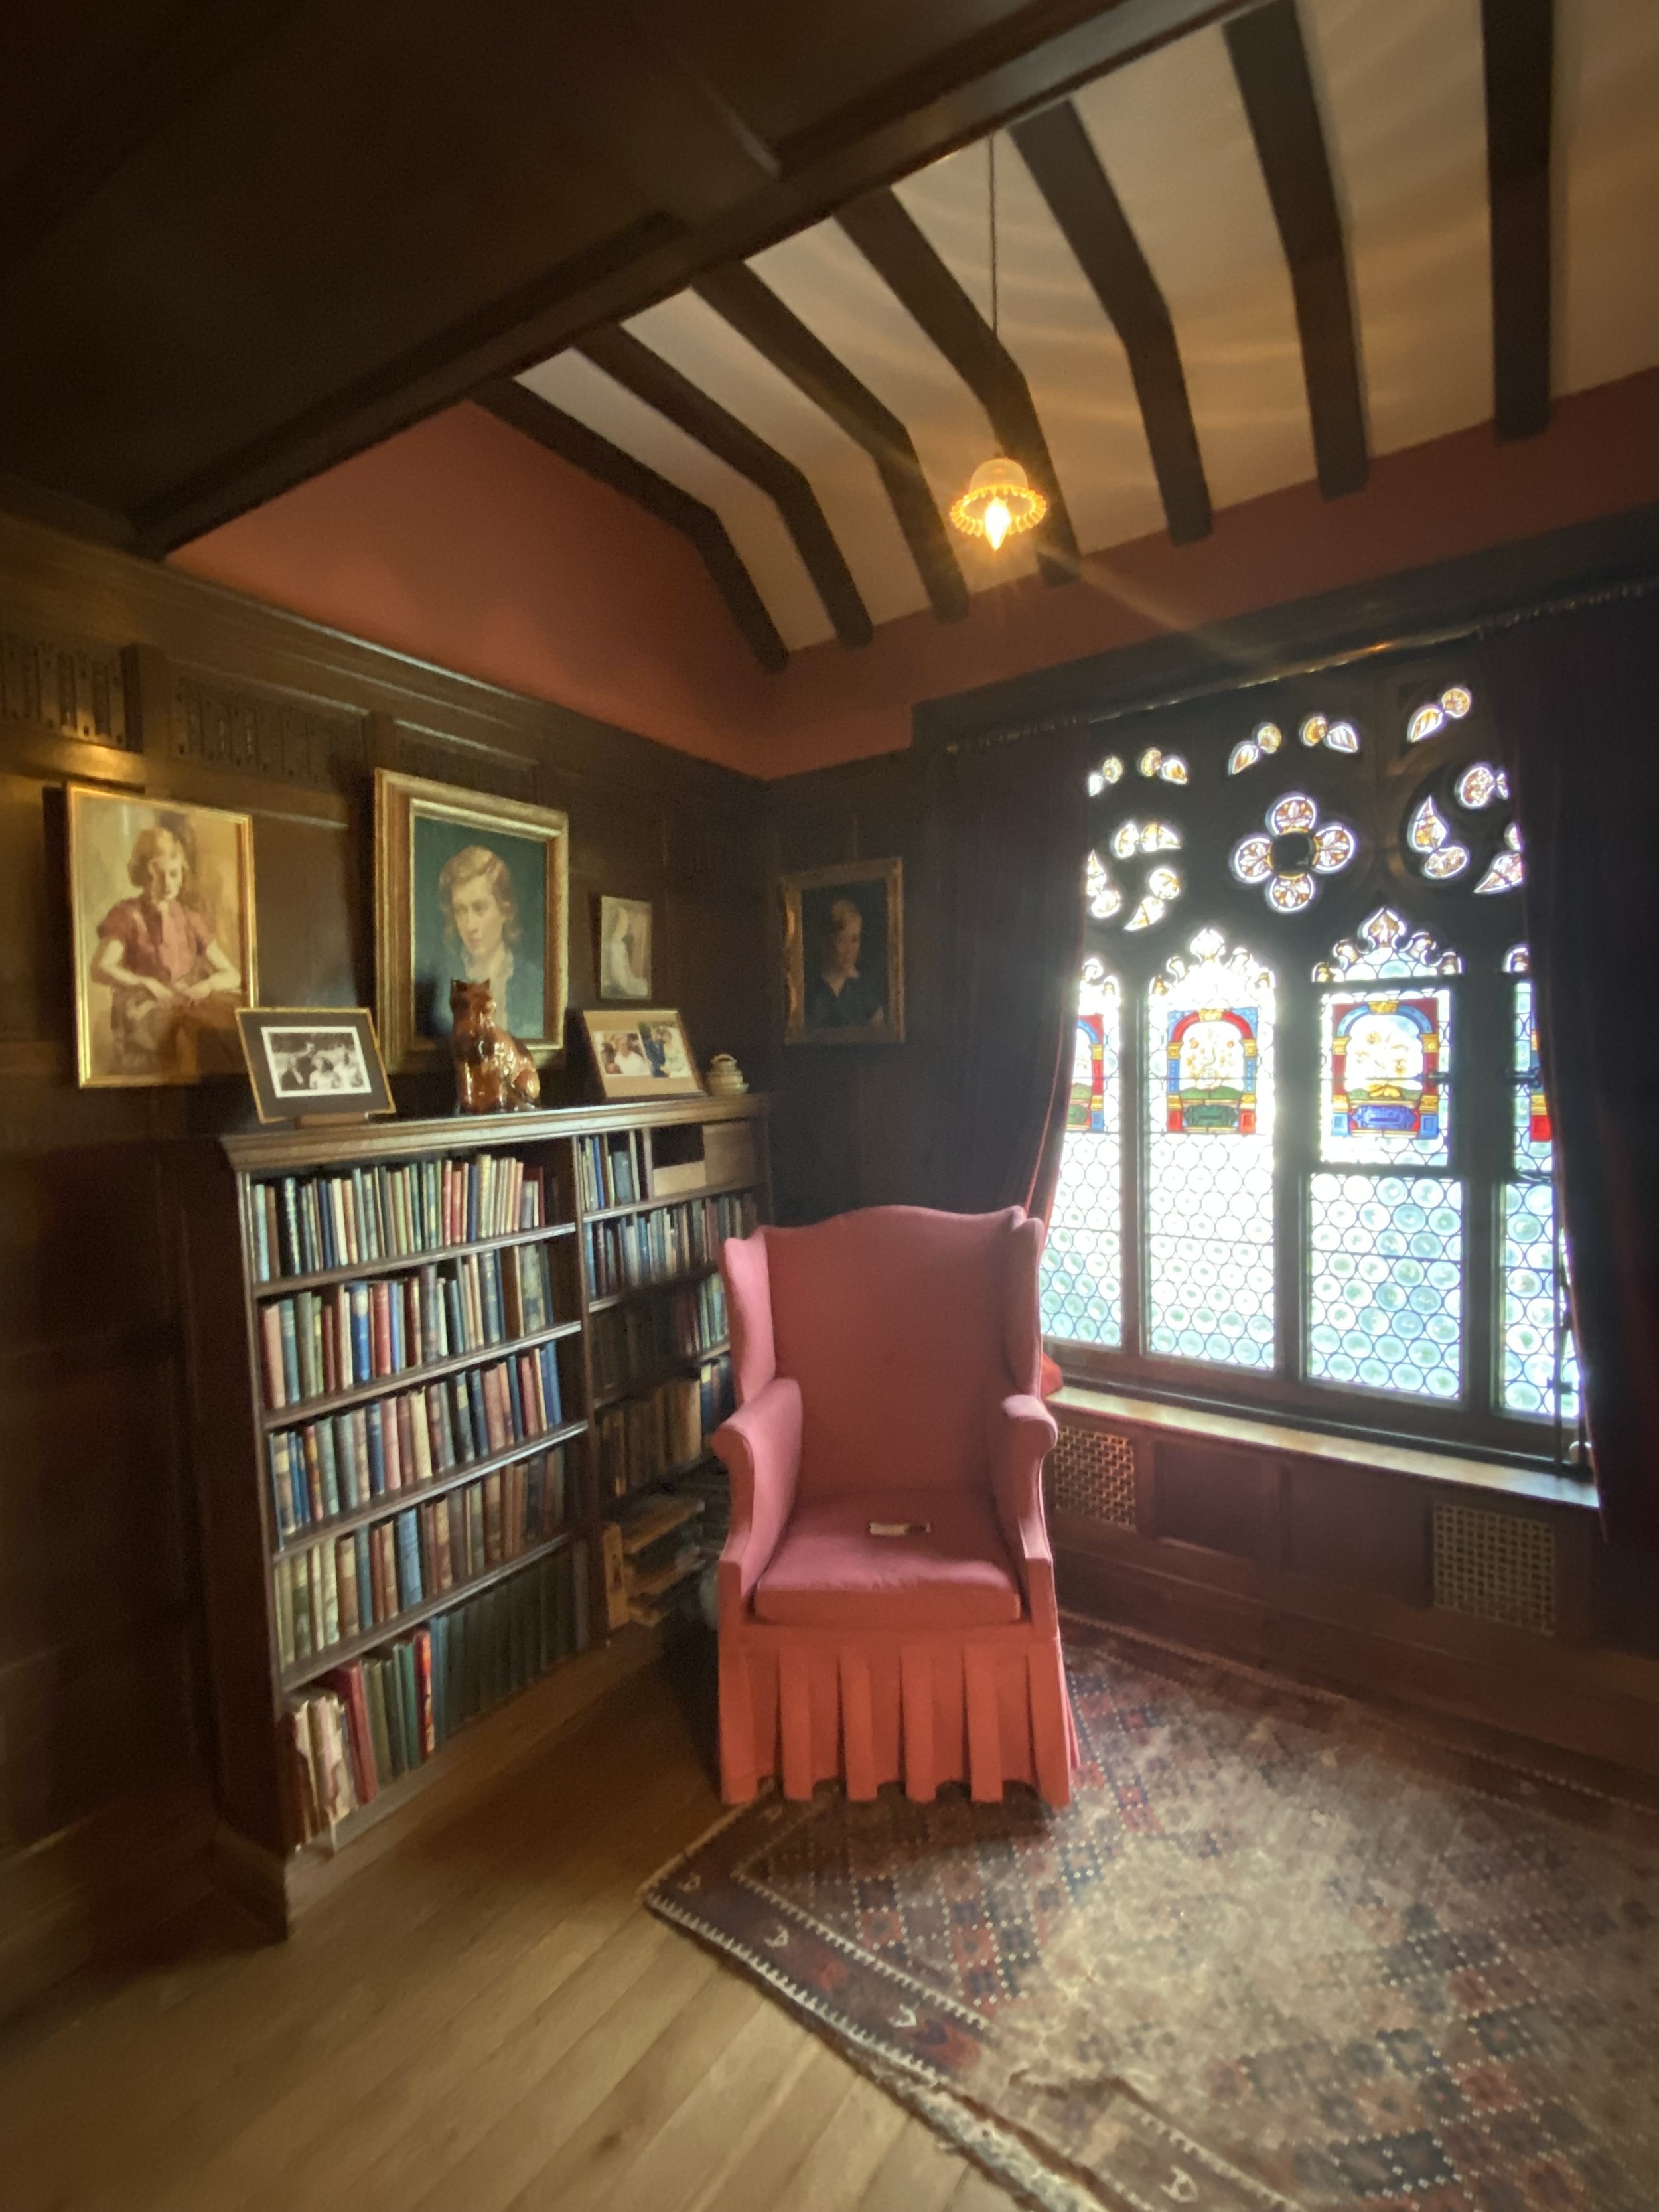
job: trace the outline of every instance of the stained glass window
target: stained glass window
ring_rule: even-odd
[[[1579,1382],[1577,1355],[1566,1313],[1565,1256],[1559,1229],[1553,1181],[1553,1131],[1541,1073],[1533,992],[1524,947],[1516,947],[1504,963],[1513,979],[1513,1126],[1516,1176],[1504,1188],[1501,1401],[1512,1413],[1572,1424],[1579,1414]]]
[[[1455,685],[1443,690],[1437,699],[1422,705],[1411,717],[1407,728],[1407,743],[1418,744],[1440,734],[1449,720],[1461,720],[1470,712],[1474,702],[1471,692],[1465,687]]]
[[[1276,724],[1270,722],[1259,723],[1249,738],[1239,741],[1233,748],[1229,757],[1227,772],[1230,776],[1241,773],[1257,763],[1261,759],[1279,750],[1283,742],[1283,733]]]
[[[1273,1304],[1273,981],[1271,972],[1245,951],[1228,948],[1218,932],[1205,929],[1152,980],[1148,994],[1146,1185],[1146,1345],[1154,1353],[1244,1368],[1272,1368],[1277,1348]]]
[[[1113,754],[1103,758],[1098,766],[1088,777],[1088,788],[1091,796],[1097,796],[1107,787],[1118,782],[1125,773],[1122,759]]]
[[[1335,992],[1324,996],[1322,1012],[1322,1157],[1327,1160],[1444,1164],[1449,1160],[1446,1078],[1449,1042],[1450,993],[1443,989],[1382,990],[1366,993]]]
[[[1513,820],[1506,825],[1504,834],[1504,848],[1493,859],[1483,877],[1474,887],[1476,895],[1492,895],[1518,889],[1524,880],[1524,864],[1522,853],[1522,841],[1518,825]]]
[[[1316,1379],[1442,1400],[1456,1399],[1462,1388],[1462,1188],[1455,1181],[1428,1176],[1320,1172],[1310,1177],[1310,1232],[1309,1372]]]
[[[1184,785],[1189,781],[1189,770],[1185,759],[1177,753],[1167,753],[1154,745],[1143,750],[1137,762],[1138,771],[1143,777],[1156,778],[1175,784]]]
[[[1355,754],[1360,750],[1359,734],[1350,721],[1341,720],[1333,722],[1322,714],[1312,714],[1304,720],[1298,732],[1303,745],[1311,748],[1322,747],[1340,754]]]
[[[1064,1154],[1041,1274],[1042,1327],[1047,1335],[1113,1348],[1122,1342],[1121,1263],[1121,1024],[1119,985],[1092,957],[1085,963],[1079,988],[1073,1076]]]
[[[1265,832],[1249,835],[1234,846],[1231,859],[1231,871],[1242,884],[1263,886],[1269,906],[1282,913],[1294,912],[1311,902],[1316,890],[1316,878],[1339,873],[1352,862],[1358,848],[1353,831],[1338,820],[1321,823],[1317,802],[1304,793],[1282,795],[1266,812]]]

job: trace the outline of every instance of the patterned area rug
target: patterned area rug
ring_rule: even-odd
[[[1073,1806],[1052,1815],[1022,1791],[1000,1806],[974,1807],[959,1790],[915,1807],[895,1789],[861,1806],[826,1786],[805,1806],[768,1797],[733,1816],[648,1886],[647,1904],[732,1956],[832,2036],[852,2057],[1042,2212],[1364,2209],[1362,2212],[1655,2212],[1659,2206],[1659,1819],[1420,1739],[1352,1705],[1150,1641],[1068,1623],[1068,1660],[1084,1764]]]

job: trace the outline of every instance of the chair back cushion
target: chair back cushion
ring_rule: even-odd
[[[804,1229],[763,1229],[775,1370],[800,1382],[804,1417],[799,1494],[805,1498],[896,1486],[910,1491],[985,1483],[987,1413],[1006,1394],[1036,1389],[1041,1354],[1036,1300],[1042,1225],[1014,1207],[988,1215],[961,1215],[904,1206],[860,1210]],[[728,1286],[741,1297],[744,1287],[728,1268]]]

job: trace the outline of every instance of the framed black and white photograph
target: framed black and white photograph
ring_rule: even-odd
[[[239,1009],[237,1023],[258,1115],[263,1122],[333,1117],[353,1119],[395,1112],[371,1017],[367,1009]]]

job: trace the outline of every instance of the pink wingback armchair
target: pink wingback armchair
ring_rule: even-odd
[[[1057,1431],[1040,1398],[1037,1269],[1043,1230],[1018,1208],[977,1217],[891,1206],[856,1212],[804,1229],[763,1228],[723,1248],[738,1409],[712,1440],[731,1477],[732,1526],[718,1570],[721,1781],[727,1802],[748,1802],[763,1778],[781,1772],[786,1796],[799,1799],[838,1773],[854,1799],[902,1778],[911,1797],[929,1800],[941,1781],[967,1779],[975,1799],[997,1799],[1009,1779],[1030,1783],[1052,1806],[1067,1802],[1075,1752],[1042,1495],[1041,1466]],[[927,1534],[872,1535],[872,1522],[927,1524]]]

